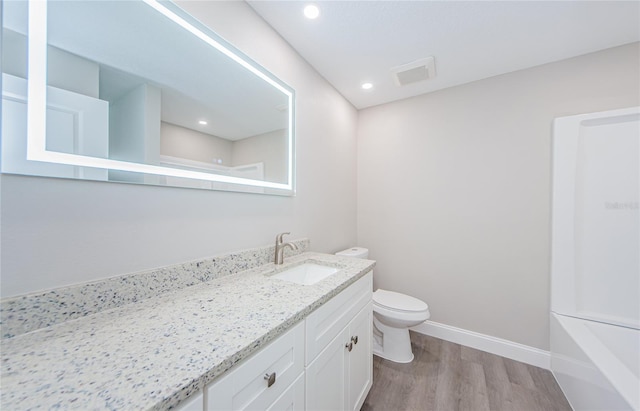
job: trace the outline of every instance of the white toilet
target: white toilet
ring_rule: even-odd
[[[430,317],[428,305],[419,299],[400,293],[379,289],[373,293],[373,350],[374,354],[391,361],[402,363],[410,363],[414,357],[411,348],[409,332],[409,327],[415,326],[422,323]],[[368,249],[360,247],[355,247],[336,253],[336,255],[358,258],[368,258]]]

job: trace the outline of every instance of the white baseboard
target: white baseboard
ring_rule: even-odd
[[[439,323],[431,321],[427,321],[417,326],[411,328],[413,331],[445,340],[501,356],[549,370],[551,366],[551,361],[550,352],[507,340]]]

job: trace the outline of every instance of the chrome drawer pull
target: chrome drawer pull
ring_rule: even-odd
[[[351,340],[354,344],[357,344],[358,342],[358,336],[353,337],[352,335]]]
[[[349,352],[351,352],[353,348],[353,343],[347,343],[349,344],[345,344],[345,348],[347,348]]]
[[[272,386],[276,381],[276,372],[274,372],[270,374],[265,374],[264,379],[267,380],[267,386],[268,388]]]

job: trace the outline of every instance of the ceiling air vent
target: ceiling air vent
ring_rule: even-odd
[[[414,62],[395,67],[391,69],[392,76],[395,82],[399,86],[401,86],[426,80],[435,77],[435,64],[433,55],[425,58],[414,61]]]

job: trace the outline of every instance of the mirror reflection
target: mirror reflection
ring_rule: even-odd
[[[173,4],[136,1],[48,1],[46,9],[46,143],[45,152],[71,154],[63,164],[27,160],[27,128],[37,118],[28,118],[27,89],[36,83],[29,78],[34,60],[28,50],[35,35],[27,30],[32,11],[26,2],[3,2],[3,47],[2,172],[60,177],[260,192],[269,192],[269,187],[292,189],[293,95],[292,90],[237,51],[227,52],[231,47]],[[107,169],[90,167],[74,162],[73,158],[115,159]],[[125,163],[155,166],[144,173],[134,173],[127,167],[117,166]],[[177,21],[158,11],[158,6],[178,17]],[[194,178],[199,173],[206,173],[206,179]],[[223,176],[240,178],[232,183]],[[215,49],[216,43],[227,49]],[[188,175],[177,170],[195,172]]]

